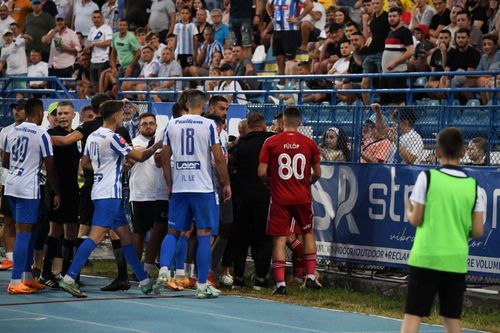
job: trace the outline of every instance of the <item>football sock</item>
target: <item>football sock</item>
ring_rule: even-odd
[[[52,267],[53,259],[55,256],[57,250],[57,246],[59,241],[56,237],[48,236],[44,247],[44,255],[42,273],[42,277],[46,279],[50,278],[52,275]]]
[[[275,278],[277,284],[282,283],[284,283],[285,279],[285,274],[286,262],[281,260],[273,260],[272,264],[274,272]]]
[[[114,254],[118,272],[118,274],[117,278],[121,281],[128,280],[126,263],[123,257],[123,253],[122,249],[121,242],[120,240],[112,240],[112,242],[113,254]]]
[[[31,236],[28,243],[27,250],[26,259],[24,267],[24,272],[31,272],[32,270],[32,266],[34,259],[34,244],[33,240],[34,240],[35,229],[33,229],[32,233],[31,231]]]
[[[292,256],[293,272],[294,278],[302,279],[304,275],[304,259],[303,261],[304,253],[304,248],[302,243],[297,239],[296,239],[290,244],[288,244],[289,249],[292,251]]]
[[[308,278],[315,279],[316,261],[317,258],[316,253],[308,253],[310,254],[305,254],[304,257],[306,269],[306,273]]]
[[[210,235],[206,235],[202,236],[198,235],[197,238],[198,242],[198,246],[196,256],[197,267],[198,273],[198,280],[200,284],[206,283],[210,266],[211,253],[210,244]]]
[[[91,238],[87,238],[79,247],[77,251],[74,259],[66,275],[71,277],[74,281],[77,278],[81,270],[85,264],[93,250],[95,249],[97,245],[95,243]]]
[[[187,276],[189,277],[193,277],[195,275],[194,272],[195,265],[191,263],[186,263],[185,266],[185,271]]]
[[[62,245],[62,255],[63,261],[61,274],[64,276],[68,270],[70,266],[73,259],[73,249],[75,241],[64,239]]]
[[[176,245],[177,241],[177,237],[173,234],[169,233],[163,240],[160,252],[160,266],[162,267],[166,267],[170,268],[175,254]]]
[[[136,252],[133,247],[132,244],[129,244],[122,247],[122,249],[123,255],[126,261],[131,267],[135,275],[139,281],[143,281],[147,279],[148,277],[147,273],[145,272],[139,259]]]
[[[185,275],[184,266],[184,265],[187,255],[189,241],[189,237],[183,235],[179,237],[177,242],[175,259],[176,275]]]

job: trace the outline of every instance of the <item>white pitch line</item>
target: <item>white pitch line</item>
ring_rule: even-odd
[[[10,311],[13,312],[26,314],[40,316],[44,316],[50,318],[78,323],[83,324],[91,325],[117,330],[127,331],[141,333],[151,333],[148,331],[140,330],[113,325],[108,325],[96,322],[75,319],[47,314],[38,313],[27,311],[17,310],[6,308],[0,307],[0,310]]]
[[[19,318],[12,318],[0,319],[0,322],[12,321],[29,320],[37,321],[45,319],[48,319],[45,317],[24,317]]]

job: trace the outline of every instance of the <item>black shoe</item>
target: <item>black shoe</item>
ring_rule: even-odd
[[[32,275],[33,279],[34,279],[38,280],[41,276],[41,270],[36,268],[33,268],[32,271]]]
[[[57,278],[53,276],[48,276],[50,277],[44,278],[43,277],[38,281],[48,287],[50,289],[54,290],[58,290],[60,289],[59,284],[59,280],[55,279]]]
[[[267,279],[263,279],[263,280],[255,278],[253,289],[256,290],[260,290],[269,288],[269,284]]]
[[[322,285],[316,280],[310,279],[312,278],[307,278],[306,282],[305,284],[306,288],[311,289],[318,290],[322,288]]]
[[[277,288],[273,291],[272,295],[286,295],[286,288],[285,286],[281,286]]]
[[[244,288],[245,286],[245,284],[244,279],[236,277],[234,277],[233,283],[231,288],[234,290],[240,290]]]
[[[130,289],[132,287],[131,286],[128,280],[120,280],[116,279],[106,286],[100,288],[101,291],[125,291]]]

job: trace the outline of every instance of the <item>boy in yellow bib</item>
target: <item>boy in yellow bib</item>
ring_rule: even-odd
[[[465,276],[467,272],[467,259],[469,251],[468,238],[479,238],[484,234],[483,219],[485,205],[482,197],[478,195],[478,187],[475,179],[469,176],[459,167],[460,161],[465,154],[464,139],[460,130],[456,128],[446,128],[439,133],[436,155],[442,165],[437,169],[433,169],[419,174],[407,207],[408,221],[417,228],[415,238],[408,262],[410,270],[404,320],[401,329],[402,333],[418,332],[422,317],[429,316],[435,295],[439,294],[440,312],[447,333],[461,332],[460,322],[465,286]]]

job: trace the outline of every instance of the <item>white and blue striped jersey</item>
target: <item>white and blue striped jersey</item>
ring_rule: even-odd
[[[170,146],[173,158],[172,176],[173,178],[172,193],[180,193],[184,192],[195,193],[208,193],[214,191],[211,146],[221,143],[217,134],[216,126],[214,121],[197,115],[184,115],[169,122],[165,131],[164,144]]]
[[[298,16],[300,13],[300,9],[299,4],[304,3],[304,0],[268,0],[268,3],[273,6],[274,11],[273,14],[273,19],[274,31],[298,31],[300,27],[296,24],[288,24],[288,18]]]
[[[128,145],[125,139],[108,128],[101,127],[95,131],[88,137],[84,151],[84,155],[89,156],[94,172],[94,182],[91,195],[92,200],[122,198],[122,172],[123,160],[133,149]]]
[[[34,123],[25,122],[11,129],[5,138],[3,149],[5,153],[10,153],[10,165],[7,177],[5,183],[5,195],[8,195],[24,199],[40,199],[40,178],[41,166],[44,158],[53,156],[53,152],[50,137],[46,131]]]
[[[194,54],[194,36],[198,34],[198,30],[195,24],[191,22],[186,24],[182,23],[176,23],[175,25],[173,34],[177,36],[177,44],[175,52],[178,55],[190,55]]]

